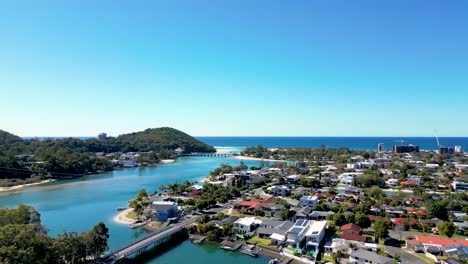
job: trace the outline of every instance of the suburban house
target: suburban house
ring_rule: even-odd
[[[286,233],[294,224],[293,222],[289,221],[267,220],[263,220],[256,232],[258,237],[265,238],[269,238],[270,240],[270,244],[273,245],[278,245],[283,243],[286,237]]]
[[[314,220],[326,220],[328,216],[333,216],[335,213],[332,211],[322,212],[324,211],[313,211],[313,212],[309,214],[309,219]]]
[[[361,249],[354,251],[349,254],[349,259],[348,263],[353,264],[391,264],[393,260],[393,259],[383,256],[373,252]]]
[[[244,218],[240,218],[236,221],[233,224],[233,229],[236,233],[241,234],[253,235],[258,226],[263,222],[253,217],[246,217]]]
[[[273,202],[268,202],[270,203],[263,204],[261,207],[265,214],[265,216],[273,217],[280,211],[285,209],[286,208],[285,206],[281,204],[277,204]]]
[[[362,230],[361,227],[355,224],[351,223],[347,224],[346,224],[342,226],[341,225],[341,230],[343,233],[344,234],[353,234],[358,235],[360,234]]]
[[[291,190],[286,186],[282,185],[278,186],[274,186],[268,187],[268,190],[271,191],[274,196],[289,196],[291,194]]]
[[[320,244],[321,244],[324,238],[326,231],[327,221],[312,221],[305,235],[306,239],[306,249],[311,251],[311,256],[316,257],[318,252],[320,248]]]
[[[298,175],[289,175],[291,176],[287,176],[286,179],[288,183],[292,183],[293,184],[299,182],[300,178],[300,176]]]
[[[300,219],[302,220],[297,220],[294,224],[286,233],[287,241],[286,239],[287,244],[289,247],[293,247],[297,249],[301,249],[301,243],[304,241],[306,232],[309,228],[310,221],[308,220],[304,220]]]
[[[316,196],[304,196],[302,197],[301,197],[299,202],[300,206],[306,206],[313,207],[319,204],[319,198]]]
[[[309,215],[312,210],[312,207],[305,206],[307,207],[298,207],[298,208],[295,215],[295,220],[302,219],[309,219]]]
[[[348,255],[351,251],[352,253],[353,248],[361,248],[377,253],[378,251],[378,247],[376,244],[372,243],[368,243],[356,241],[352,241],[339,238],[334,238],[334,239],[327,241],[324,246],[324,253],[328,255],[331,255],[336,253],[339,251],[344,254]]]
[[[423,248],[424,251],[438,254],[442,255],[444,247],[458,244],[465,247],[468,247],[468,240],[462,239],[450,238],[437,236],[425,235],[420,235],[413,239],[407,240],[406,243],[407,247],[413,249],[419,248]]]
[[[178,216],[177,203],[169,201],[154,201],[152,204],[152,208],[155,213],[156,219],[157,221],[164,222],[168,220],[169,218],[173,218]]]

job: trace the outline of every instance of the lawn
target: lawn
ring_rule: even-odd
[[[167,226],[167,222],[161,222],[153,221],[149,224],[152,226],[158,228],[162,228]]]
[[[252,238],[248,240],[249,241],[247,242],[254,243],[264,246],[268,246],[270,245],[270,241],[271,240],[262,238],[256,237],[252,237]]]
[[[130,219],[137,220],[138,220],[138,217],[135,212],[132,211],[128,213],[125,217]]]
[[[332,256],[328,256],[324,255],[322,258],[323,263],[324,262],[328,262],[335,263],[333,258]]]

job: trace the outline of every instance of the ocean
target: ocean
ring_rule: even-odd
[[[266,147],[300,147],[315,148],[324,145],[330,148],[346,147],[351,149],[360,150],[377,150],[378,143],[383,143],[386,150],[391,150],[393,145],[406,144],[418,145],[423,150],[437,150],[437,142],[435,137],[195,137],[199,140],[213,146],[222,147],[256,146],[260,144]],[[439,137],[440,145],[448,147],[461,146],[464,151],[468,150],[468,137]]]

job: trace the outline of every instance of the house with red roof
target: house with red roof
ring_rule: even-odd
[[[343,233],[344,234],[349,234],[358,235],[360,234],[362,230],[360,226],[357,225],[352,223],[349,223],[342,226],[341,225],[341,230]]]
[[[414,248],[418,247],[423,246],[426,251],[429,248],[435,248],[433,247],[440,248],[446,246],[458,244],[463,246],[468,247],[468,240],[462,239],[451,238],[438,236],[424,235],[420,235],[415,237],[415,239],[411,239],[406,241],[406,244],[408,248]]]
[[[263,205],[273,200],[273,197],[271,196],[263,200],[253,198],[248,201],[241,201],[239,204],[239,206],[246,208],[254,209],[258,209],[259,208]]]
[[[417,183],[414,181],[403,181],[399,183],[401,184],[399,185],[405,186],[403,187],[408,187],[417,186]]]
[[[366,237],[362,236],[363,235],[349,234],[344,234],[344,233],[340,235],[340,238],[347,240],[356,241],[364,242],[366,241]]]
[[[392,218],[391,221],[394,225],[397,225],[402,226],[406,220],[411,224],[409,225],[413,225],[419,222],[418,221],[418,220],[414,218]]]

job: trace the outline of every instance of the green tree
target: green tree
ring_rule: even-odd
[[[438,227],[438,231],[440,235],[444,235],[448,237],[452,237],[455,233],[457,229],[457,227],[451,221],[449,222],[444,222]]]
[[[355,216],[355,224],[359,225],[362,228],[367,228],[371,226],[371,222],[368,216],[361,212],[357,212]]]
[[[443,220],[447,221],[448,219],[448,202],[444,200],[440,200],[442,201],[436,201],[432,203],[429,207],[429,213],[431,217],[436,217]]]
[[[375,221],[374,226],[375,238],[378,242],[379,239],[383,239],[387,238],[389,233],[388,231],[389,227],[388,222],[382,219],[379,219]]]
[[[101,256],[101,254],[105,252],[108,248],[109,230],[103,222],[100,222],[94,226],[92,230],[87,232],[88,246],[88,254],[95,257],[96,258]]]
[[[341,226],[346,224],[346,217],[341,213],[336,213],[333,218],[333,221],[335,225],[336,226],[342,227]]]

